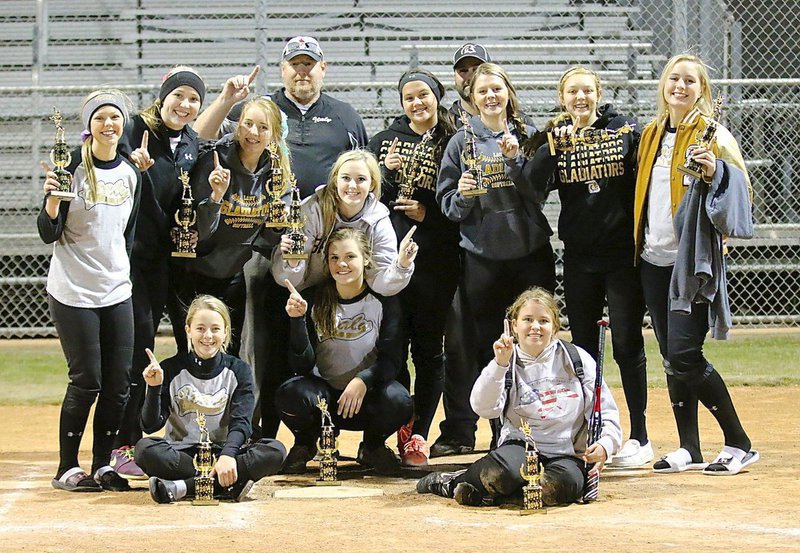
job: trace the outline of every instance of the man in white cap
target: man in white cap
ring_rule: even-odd
[[[268,97],[277,104],[287,118],[288,132],[286,139],[292,158],[292,168],[303,198],[309,196],[317,186],[325,183],[330,169],[341,152],[366,146],[367,136],[363,122],[353,107],[322,92],[322,88],[327,68],[322,49],[315,38],[307,36],[298,36],[289,40],[284,47],[280,67],[281,77],[284,87]],[[194,124],[194,128],[202,138],[217,138],[220,133],[231,132],[241,108],[231,109],[249,94],[249,86],[254,80],[260,68],[256,67],[249,75],[240,75],[227,80],[221,94],[200,116]]]
[[[479,44],[470,42],[464,44],[457,49],[453,55],[454,83],[460,98],[454,102],[449,111],[456,127],[460,127],[460,116],[463,111],[470,115],[478,115],[478,110],[471,102],[469,96],[469,87],[473,74],[479,65],[486,62],[491,62],[491,58],[485,47]]]

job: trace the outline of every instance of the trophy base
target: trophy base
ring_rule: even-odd
[[[678,172],[683,173],[681,174],[687,175],[699,180],[703,180],[703,174],[699,171],[693,169],[684,165],[681,165],[677,167]]]
[[[270,222],[265,222],[265,226],[269,228],[288,228],[288,223],[284,222],[276,222],[268,221]]]
[[[545,508],[541,508],[543,509],[521,509],[520,511],[520,515],[542,514],[547,514],[547,509]]]
[[[219,505],[219,501],[215,499],[195,499],[191,502],[193,506],[215,506]]]
[[[196,258],[196,253],[192,252],[172,252],[171,255],[172,257],[181,258]]]
[[[485,188],[478,188],[469,190],[462,192],[461,193],[462,196],[467,197],[471,197],[483,195],[487,193],[488,192],[488,188],[483,187]]]
[[[289,254],[284,253],[286,254],[282,254],[282,259],[287,260],[307,260],[309,257],[309,255],[305,253],[299,254],[295,254],[287,253]]]
[[[314,483],[315,486],[340,486],[342,485],[341,481],[336,480],[332,481],[320,480],[316,480]]]
[[[75,198],[77,194],[73,192],[67,191],[54,190],[49,192],[48,192],[46,196],[50,196],[59,198],[63,201],[70,201]]]

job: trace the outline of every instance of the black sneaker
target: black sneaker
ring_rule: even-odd
[[[383,475],[396,475],[400,473],[401,468],[400,461],[393,451],[384,444],[371,448],[366,447],[363,441],[359,447],[356,460],[361,465],[373,468],[376,473]]]
[[[416,487],[417,493],[422,494],[429,493],[441,496],[447,498],[454,498],[454,487],[453,482],[456,477],[464,473],[466,469],[465,470],[454,472],[431,472],[417,482]]]
[[[453,491],[453,497],[459,505],[478,507],[484,504],[482,495],[478,489],[468,482],[460,482],[455,487]]]
[[[431,458],[455,455],[468,454],[474,452],[474,445],[469,445],[458,442],[454,440],[444,439],[438,438],[430,448],[430,456]]]
[[[173,503],[177,501],[177,488],[174,482],[169,480],[163,479],[156,477],[151,477],[149,480],[149,489],[151,497],[156,503],[163,504]]]
[[[240,479],[233,485],[227,488],[228,497],[236,502],[242,501],[247,495],[254,485],[254,481],[250,480],[242,480]]]
[[[283,474],[302,474],[306,473],[306,464],[314,458],[314,452],[312,448],[308,446],[295,444],[289,451],[280,472]]]
[[[109,466],[106,471],[100,472],[104,469],[100,469],[94,474],[94,479],[104,490],[118,492],[130,491],[131,487],[126,479],[122,477]]]

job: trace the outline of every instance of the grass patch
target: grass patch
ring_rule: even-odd
[[[800,375],[796,370],[797,356],[800,351],[800,333],[782,333],[772,334],[760,332],[752,334],[734,334],[730,340],[722,342],[706,340],[705,352],[707,357],[719,370],[726,382],[733,386],[779,386],[800,384]],[[60,404],[67,384],[67,367],[58,340],[1,340],[0,348],[0,405],[19,404]],[[646,349],[648,361],[648,382],[651,387],[662,387],[666,385],[656,340],[649,333],[646,337]],[[611,387],[620,387],[619,371],[612,357],[609,339],[606,353],[605,378]],[[160,338],[157,345],[157,354],[160,360],[174,353],[174,345],[171,338]]]

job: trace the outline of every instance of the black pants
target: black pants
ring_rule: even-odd
[[[583,348],[597,360],[599,332],[597,321],[602,317],[604,304],[607,300],[611,332],[611,340],[614,359],[619,367],[626,401],[630,415],[631,431],[629,436],[643,444],[647,442],[646,421],[647,391],[647,369],[642,328],[645,305],[638,267],[628,266],[604,272],[592,272],[565,261],[564,272],[564,287],[566,307],[573,343]]]
[[[428,265],[423,271],[419,265],[409,284],[399,295],[402,307],[403,319],[402,331],[404,352],[409,346],[415,370],[415,381],[413,394],[414,408],[414,417],[413,432],[426,439],[442,394],[444,383],[444,337],[445,323],[457,283],[458,268],[457,259],[448,265]],[[408,367],[405,358],[397,379],[407,390],[411,391]]]
[[[412,400],[406,389],[396,381],[392,381],[368,391],[363,401],[359,413],[348,419],[344,419],[336,413],[338,400],[342,392],[333,388],[322,378],[313,375],[294,377],[286,382],[278,389],[275,400],[283,421],[295,436],[295,444],[313,447],[320,435],[321,413],[317,407],[318,397],[326,400],[335,427],[344,430],[363,431],[365,447],[376,447],[384,443],[387,438],[410,419],[412,412]]]
[[[193,462],[194,456],[197,452],[197,447],[179,448],[160,438],[144,438],[135,445],[135,461],[146,474],[170,480],[181,480],[195,477],[196,471]],[[240,452],[235,456],[239,478],[257,481],[266,476],[276,474],[280,469],[286,456],[286,451],[282,443],[276,440],[263,439],[250,445],[240,448]],[[214,455],[218,456],[222,448],[216,445],[211,449]]]
[[[681,446],[691,452],[694,463],[703,460],[700,448],[697,410],[699,400],[711,411],[724,433],[726,445],[738,448],[746,452],[750,449],[750,441],[742,426],[722,377],[703,355],[703,346],[709,327],[708,304],[693,303],[690,314],[671,311],[669,307],[669,287],[673,267],[657,267],[642,260],[641,274],[646,303],[651,316],[654,330],[664,362],[668,388]]]
[[[183,311],[182,317],[184,321],[189,306],[196,296],[205,294],[214,296],[223,301],[229,307],[231,318],[231,342],[226,352],[238,357],[245,312],[246,288],[243,273],[240,272],[229,278],[214,278],[192,272],[186,272],[184,277],[178,288],[178,295]]]
[[[485,499],[492,500],[497,503],[502,503],[504,499],[512,498],[520,493],[522,488],[527,482],[521,477],[520,468],[526,464],[525,446],[517,442],[503,444],[472,464],[466,471],[454,479],[454,485],[463,482],[469,483],[479,490]],[[545,496],[548,504],[565,504],[572,503],[582,497],[586,473],[585,462],[573,456],[545,456],[540,454],[539,458],[544,468],[544,478],[554,490],[554,494]]]
[[[462,260],[463,264],[459,288],[447,324],[444,402],[446,420],[440,424],[442,439],[450,440],[466,445],[474,445],[478,417],[471,409],[469,398],[474,383],[481,371],[493,357],[492,344],[503,331],[503,320],[507,307],[525,290],[533,286],[539,286],[553,292],[555,288],[555,268],[552,248],[549,243],[523,258],[504,261],[492,260],[465,252]]]
[[[48,301],[51,317],[54,323],[67,361],[69,381],[61,408],[59,428],[60,456],[58,475],[71,468],[78,466],[78,451],[92,405],[97,401],[93,422],[92,472],[109,463],[113,442],[119,429],[124,407],[128,397],[133,345],[133,325],[132,302],[130,298],[113,306],[98,308],[80,308],[67,306],[48,295]]]

